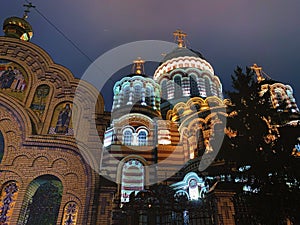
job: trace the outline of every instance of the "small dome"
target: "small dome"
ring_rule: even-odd
[[[10,17],[5,20],[3,24],[3,30],[5,34],[5,36],[20,39],[25,41],[29,41],[32,37],[33,35],[33,31],[31,26],[25,19],[17,17]]]
[[[191,49],[190,49],[183,47],[177,47],[177,48],[173,50],[173,51],[169,53],[163,58],[162,62],[165,62],[169,60],[174,58],[183,57],[187,56],[200,58],[204,59],[203,55],[202,54]]]

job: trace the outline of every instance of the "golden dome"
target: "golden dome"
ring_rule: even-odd
[[[31,26],[24,18],[14,17],[10,17],[5,20],[3,24],[3,30],[5,34],[5,36],[10,37],[17,38],[26,41],[30,41],[33,35],[33,31]]]

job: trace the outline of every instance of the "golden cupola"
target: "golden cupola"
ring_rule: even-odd
[[[22,18],[13,16],[6,19],[5,20],[3,24],[3,30],[5,34],[5,36],[15,38],[26,41],[30,41],[33,35],[33,31],[32,27],[28,21],[26,20],[28,16],[29,9],[35,7],[30,3],[27,5],[23,5],[28,8],[24,11],[24,14]]]

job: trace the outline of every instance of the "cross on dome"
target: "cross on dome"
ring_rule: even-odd
[[[37,6],[32,5],[31,1],[29,4],[25,4],[22,6],[27,8],[24,10],[24,12],[23,19],[27,19],[28,17],[28,13],[30,12],[30,8],[34,8]]]
[[[254,70],[257,76],[257,81],[260,82],[264,80],[264,78],[262,74],[262,67],[260,67],[256,64],[253,64],[253,66],[251,66],[251,69]]]
[[[182,31],[183,30],[178,29],[174,32],[173,33],[174,37],[176,42],[177,42],[179,47],[186,47],[186,43],[185,40],[187,36],[187,34]]]
[[[133,66],[133,73],[138,74],[144,74],[144,65],[145,61],[140,58],[142,57],[138,57],[137,59],[133,61],[134,65]]]

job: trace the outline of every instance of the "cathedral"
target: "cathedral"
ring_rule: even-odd
[[[145,61],[139,57],[133,62],[132,71],[114,84],[113,91],[113,103],[111,112],[104,111],[104,98],[93,85],[75,78],[68,69],[54,62],[46,51],[30,41],[33,34],[32,28],[24,14],[24,18],[12,17],[6,19],[3,24],[4,36],[0,37],[0,191],[0,224],[13,225],[94,225],[127,224],[191,224],[192,211],[189,218],[187,209],[166,218],[153,221],[142,215],[136,220],[122,222],[122,213],[133,198],[147,192],[150,187],[160,183],[171,188],[178,198],[185,198],[190,201],[210,198],[214,201],[212,217],[199,218],[195,224],[237,224],[234,216],[236,208],[232,199],[235,191],[208,180],[214,180],[206,170],[210,165],[216,169],[222,166],[223,162],[215,158],[225,136],[236,135],[226,127],[226,119],[234,112],[230,111],[231,101],[223,98],[222,83],[212,67],[202,54],[187,47],[185,42],[186,34],[180,30],[173,32],[178,46],[174,50],[166,54],[154,74],[147,74],[144,68]],[[287,119],[289,124],[299,126],[299,110],[294,99],[292,87],[281,83],[264,79],[261,68],[254,64],[253,68],[261,85],[260,96],[270,92],[270,103],[274,109],[287,110],[294,116]],[[295,155],[300,156],[299,143],[295,149]],[[269,124],[272,131],[279,132],[274,124]],[[95,123],[97,132],[92,131]],[[103,145],[98,144],[99,137]]]

